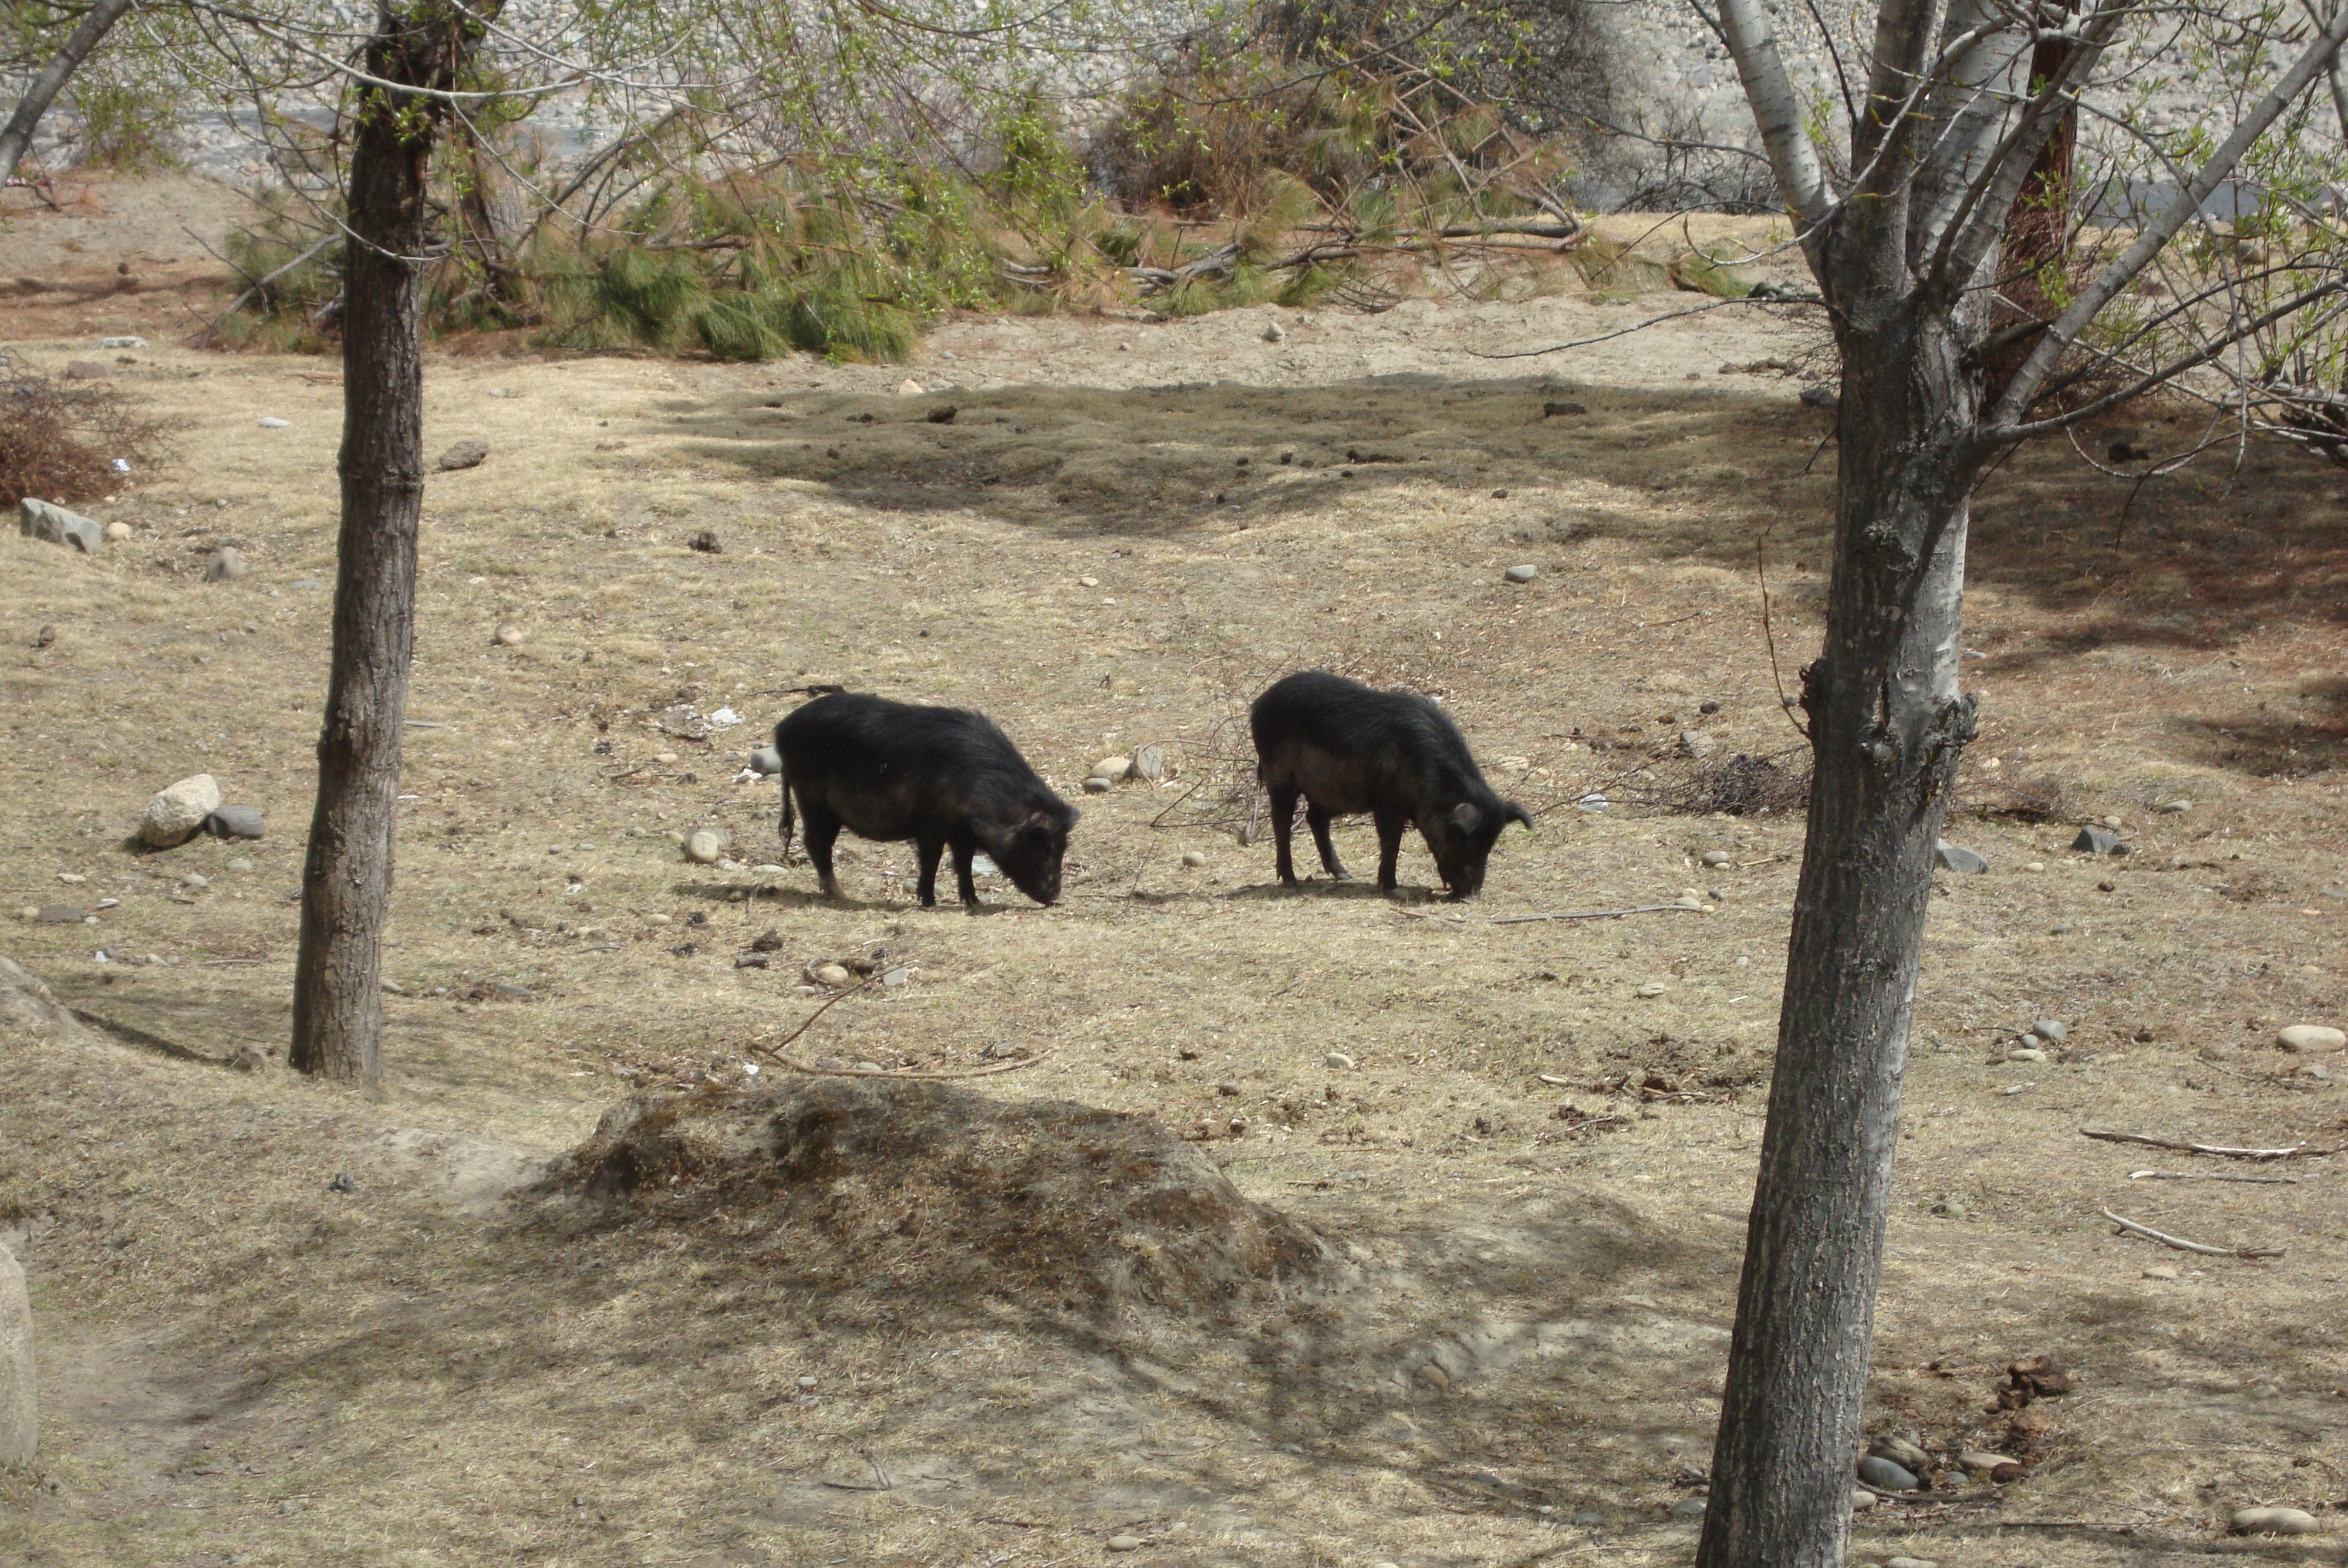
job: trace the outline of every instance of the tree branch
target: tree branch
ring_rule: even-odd
[[[1767,15],[1759,0],[1720,0],[1721,21],[1781,194],[1793,212],[1806,224],[1815,224],[1827,215],[1832,198],[1819,159],[1802,120],[1800,106],[1787,72]]]
[[[32,138],[36,125],[70,77],[91,54],[112,26],[129,10],[133,0],[98,0],[57,53],[27,85],[5,128],[0,128],[0,183],[13,176]]]
[[[2060,358],[2102,310],[2174,239],[2277,118],[2335,59],[2348,36],[2348,5],[2342,5],[2290,70],[2268,92],[2210,157],[2185,190],[2065,310],[2018,371],[1982,425],[1986,427],[2011,426],[2020,430],[2019,415],[2034,401]]]

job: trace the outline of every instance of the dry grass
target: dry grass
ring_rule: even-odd
[[[0,1065],[0,1214],[33,1275],[52,1392],[43,1460],[0,1485],[0,1559],[52,1563],[1054,1563],[1132,1527],[1151,1563],[1684,1562],[1693,1532],[1663,1512],[1707,1455],[1799,845],[1798,820],[1550,811],[1501,845],[1483,901],[1464,908],[1318,884],[1287,895],[1225,825],[1149,826],[1198,775],[1084,799],[1064,907],[916,911],[901,846],[851,845],[842,906],[754,868],[774,827],[769,790],[726,781],[789,687],[817,679],[985,708],[1071,794],[1093,757],[1158,740],[1195,759],[1265,671],[1326,661],[1441,690],[1502,788],[1558,806],[1699,718],[1730,756],[1787,746],[1750,569],[1765,523],[1787,671],[1813,649],[1828,458],[1784,380],[1678,385],[1682,371],[1775,352],[1766,330],[1707,327],[1575,358],[1587,418],[1540,418],[1556,387],[1461,352],[1612,319],[1601,304],[1292,318],[1282,346],[1248,322],[954,323],[916,374],[963,381],[950,395],[892,397],[893,371],[438,360],[427,378],[428,440],[486,439],[486,465],[429,480],[414,707],[395,915],[387,1088],[375,1100],[91,1044],[14,1048]],[[2129,1155],[2075,1136],[2082,1122],[2260,1142],[2331,1134],[2338,1091],[2283,1084],[2275,1022],[2336,1014],[2343,963],[2342,555],[2330,473],[2259,448],[2232,488],[2140,497],[2124,548],[2111,544],[2123,494],[2048,450],[2017,457],[1982,501],[1968,636],[1984,728],[1965,772],[2060,780],[2081,813],[2127,820],[2137,853],[2102,866],[2062,854],[2069,828],[2003,818],[1960,825],[1993,866],[1934,900],[1880,1325],[1874,1420],[1928,1442],[2024,1442],[1982,1409],[2009,1359],[2050,1350],[2078,1378],[2002,1510],[1877,1510],[1860,1546],[1977,1565],[2144,1563],[2205,1550],[2230,1507],[2339,1498],[2337,1298],[2348,1219],[2321,1163],[2296,1187],[2128,1183]],[[0,538],[0,874],[7,907],[112,894],[102,928],[8,923],[6,947],[86,1011],[217,1053],[282,1039],[328,607],[335,395],[311,364],[160,352],[139,394],[198,421],[201,462],[100,511],[139,531],[90,559]],[[574,1145],[626,1089],[728,1071],[805,1016],[799,967],[880,941],[912,981],[839,1004],[797,1049],[888,1065],[974,1066],[1003,1041],[1053,1054],[982,1090],[1249,1128],[1202,1144],[1245,1195],[1313,1224],[1363,1272],[1360,1296],[1294,1304],[1177,1344],[983,1296],[942,1311],[884,1276],[803,1276],[749,1211],[567,1235],[485,1200],[521,1159]],[[149,790],[201,768],[272,815],[271,838],[138,856],[119,845]],[[2276,1264],[2170,1257],[2093,1219],[2102,1204],[2198,1238],[2287,1246]],[[1724,893],[1712,914],[1494,927],[1486,916],[1667,902],[1691,885]],[[1994,1044],[2044,1011],[2074,1020],[2065,1061],[2006,1066]],[[708,822],[731,828],[752,866],[686,867],[667,835]],[[749,721],[702,747],[651,727],[678,696]],[[223,536],[254,564],[236,584],[194,580]],[[774,967],[737,970],[731,957],[772,927]],[[163,963],[94,964],[98,942]]]

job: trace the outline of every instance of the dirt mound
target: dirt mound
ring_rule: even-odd
[[[836,1288],[876,1285],[955,1299],[987,1292],[1035,1305],[1109,1314],[1138,1305],[1196,1314],[1227,1312],[1311,1281],[1333,1265],[1329,1245],[1302,1222],[1251,1203],[1191,1146],[1153,1119],[1059,1101],[1005,1102],[937,1082],[813,1080],[742,1091],[712,1086],[689,1094],[637,1097],[615,1106],[541,1189],[568,1192],[605,1206],[611,1217],[688,1222],[722,1213],[737,1231],[746,1219],[794,1272]]]

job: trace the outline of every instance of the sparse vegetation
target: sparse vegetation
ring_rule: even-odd
[[[0,354],[0,507],[13,507],[26,496],[62,503],[82,502],[125,488],[133,474],[143,476],[172,456],[177,422],[155,416],[145,403],[115,387],[95,383],[75,384],[20,367]]]

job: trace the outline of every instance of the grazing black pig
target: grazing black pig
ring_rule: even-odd
[[[819,697],[788,714],[774,731],[783,792],[781,834],[788,855],[795,804],[805,820],[805,843],[826,897],[840,897],[831,851],[843,825],[867,840],[911,841],[918,846],[920,902],[933,907],[937,870],[943,849],[953,848],[961,901],[973,907],[979,902],[972,876],[972,856],[983,850],[1023,892],[1045,906],[1058,899],[1066,836],[1080,814],[1058,797],[992,721],[972,711],[906,704],[867,694],[842,692]]]
[[[1499,797],[1488,787],[1457,726],[1436,702],[1412,692],[1383,692],[1325,671],[1303,671],[1284,677],[1263,692],[1251,707],[1251,728],[1259,757],[1258,777],[1270,793],[1279,875],[1284,885],[1296,885],[1291,849],[1294,808],[1300,794],[1307,801],[1307,819],[1323,864],[1333,877],[1346,879],[1329,836],[1333,815],[1370,812],[1380,840],[1379,889],[1392,892],[1401,836],[1406,825],[1416,823],[1453,900],[1474,897],[1483,883],[1489,854],[1500,831],[1510,820],[1532,826],[1523,807]]]

